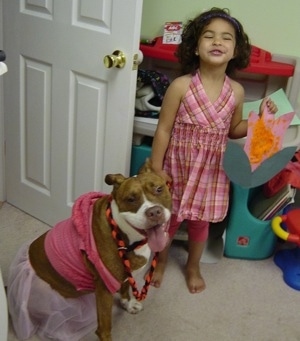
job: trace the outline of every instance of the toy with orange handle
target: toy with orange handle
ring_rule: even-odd
[[[278,216],[276,216],[272,221],[272,228],[274,233],[280,238],[286,241],[290,242],[295,243],[299,246],[300,246],[300,209],[290,210],[286,215]],[[281,226],[281,222],[282,223],[286,224],[288,231],[284,230]]]
[[[300,290],[300,209],[290,209],[287,213],[280,216],[277,216],[272,219],[271,224],[273,230],[276,235],[280,238],[288,242],[294,243],[297,245],[296,248],[292,248],[284,249],[277,251],[274,257],[274,261],[277,266],[280,267],[283,272],[283,277],[285,282],[291,287],[297,290]],[[283,224],[285,228],[282,227]]]

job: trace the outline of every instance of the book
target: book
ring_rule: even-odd
[[[296,189],[289,184],[287,184],[279,191],[273,196],[268,198],[264,195],[262,190],[257,193],[249,202],[249,210],[252,215],[258,219],[263,220],[269,220],[273,218],[277,214],[285,207],[290,204],[294,202],[295,192],[296,194]]]

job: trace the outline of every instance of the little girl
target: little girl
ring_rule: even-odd
[[[205,283],[201,275],[199,266],[202,253],[208,236],[209,222],[218,222],[223,220],[227,213],[229,198],[229,182],[222,167],[223,156],[228,138],[235,139],[243,137],[247,134],[247,121],[242,119],[242,111],[244,99],[244,90],[241,85],[229,77],[236,69],[244,69],[249,63],[251,48],[248,37],[239,21],[230,16],[229,10],[212,8],[187,23],[182,34],[182,41],[177,52],[183,75],[175,79],[170,85],[163,100],[157,128],[153,142],[151,159],[154,170],[171,183],[173,208],[169,231],[171,240],[182,221],[186,220],[189,240],[188,257],[185,270],[188,289],[192,293],[201,292],[205,287]],[[160,287],[167,260],[170,243],[160,254],[151,285]],[[278,110],[276,106],[270,99],[265,99],[260,105],[260,114],[266,104],[272,114]]]

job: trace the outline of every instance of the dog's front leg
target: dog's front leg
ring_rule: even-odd
[[[138,301],[133,297],[130,296],[129,291],[130,290],[129,283],[128,281],[127,281],[123,283],[120,289],[120,297],[121,295],[120,303],[123,309],[128,310],[126,311],[132,314],[136,314],[142,310],[144,308],[143,307],[142,303]]]
[[[98,279],[96,283],[96,288],[95,292],[96,300],[97,314],[98,326],[95,334],[99,337],[100,341],[112,341],[111,331],[112,329],[112,314],[113,300],[113,296],[106,287],[102,280]]]

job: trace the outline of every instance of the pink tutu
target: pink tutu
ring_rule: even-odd
[[[51,339],[64,341],[69,340],[75,341],[79,340],[97,328],[97,321],[96,302],[94,293],[88,294],[75,299],[65,298],[60,295],[36,275],[31,266],[28,257],[28,248],[30,244],[28,243],[22,246],[11,265],[8,281],[8,308],[17,337],[22,341],[36,334],[43,340]]]

